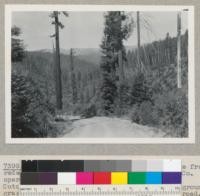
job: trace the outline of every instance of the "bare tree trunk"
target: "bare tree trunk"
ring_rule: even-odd
[[[57,87],[57,81],[56,83],[57,78],[57,74],[56,71],[57,73],[56,59],[56,52],[53,40],[52,42],[53,52],[53,64],[52,68],[53,70],[53,77],[55,81],[55,92],[57,95],[57,89],[56,91]]]
[[[62,88],[61,71],[60,58],[60,54],[59,37],[59,25],[58,12],[55,11],[54,13],[55,15],[55,34],[56,50],[56,57],[55,62],[56,60],[56,66],[55,64],[56,68],[56,105],[58,110],[61,110],[62,108]]]
[[[122,52],[120,49],[118,52],[118,57],[119,71],[120,73],[119,74],[120,78],[120,82],[123,83],[125,78],[124,73],[123,61]]]
[[[140,39],[141,39],[140,36],[140,13],[141,12],[137,11],[137,39],[138,43],[137,41],[138,48],[137,55],[137,61],[139,69],[140,71],[141,69],[140,54],[140,46],[141,48],[140,44],[141,46]]]
[[[178,12],[177,17],[177,87],[180,88],[182,87],[181,78],[181,12]]]
[[[70,49],[70,67],[71,81],[72,96],[73,101],[72,99],[73,104],[77,103],[76,102],[76,91],[75,93],[76,89],[75,91],[75,85],[77,84],[74,84],[75,80],[74,65],[74,61],[73,57],[74,53],[73,49]]]

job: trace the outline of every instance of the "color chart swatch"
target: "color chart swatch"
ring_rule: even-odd
[[[80,160],[41,160],[27,161],[23,160],[22,162],[21,185],[94,185],[110,185],[108,184],[115,185],[140,184],[182,184],[181,161],[179,160],[133,160],[135,161],[127,160],[86,160],[88,161]]]

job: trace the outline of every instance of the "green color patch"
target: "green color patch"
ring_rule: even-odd
[[[128,175],[128,184],[146,184],[146,172],[129,172]]]

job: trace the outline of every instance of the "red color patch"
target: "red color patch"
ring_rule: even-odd
[[[111,184],[111,173],[109,172],[94,172],[94,177],[93,175],[94,179],[94,184]]]

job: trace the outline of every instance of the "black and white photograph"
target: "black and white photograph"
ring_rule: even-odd
[[[195,132],[194,123],[194,29],[193,6],[102,6],[66,6],[8,5],[6,9],[6,41],[5,45],[6,61],[6,70],[5,74],[6,82],[6,142],[50,142],[105,143],[157,143],[177,143],[193,141]]]

